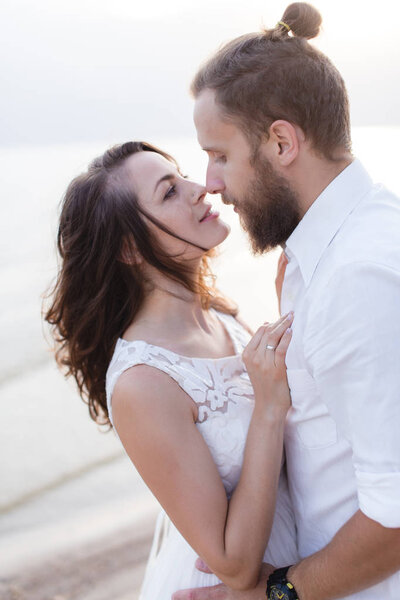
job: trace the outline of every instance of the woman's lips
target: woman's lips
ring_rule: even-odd
[[[220,213],[217,211],[213,212],[212,212],[207,216],[203,219],[202,218],[201,223],[203,223],[210,220],[218,218]]]

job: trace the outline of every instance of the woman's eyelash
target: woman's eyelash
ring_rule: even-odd
[[[164,199],[166,199],[172,196],[176,193],[176,187],[177,186],[174,185],[170,186],[167,192],[164,197]]]
[[[169,198],[176,194],[176,185],[171,185],[168,190],[164,197],[164,200]],[[187,179],[190,177],[187,175],[180,174],[180,175],[183,179]]]

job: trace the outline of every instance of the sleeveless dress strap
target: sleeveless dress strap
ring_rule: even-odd
[[[206,419],[209,410],[223,410],[228,399],[220,401],[224,394],[218,394],[218,403],[214,397],[217,389],[221,391],[224,386],[224,379],[222,375],[227,360],[231,362],[232,370],[231,374],[243,371],[244,367],[241,361],[241,354],[248,341],[249,335],[233,316],[224,314],[212,309],[224,325],[234,345],[235,355],[215,359],[193,358],[182,356],[164,348],[156,346],[140,340],[128,341],[119,338],[116,344],[114,354],[109,366],[106,377],[106,392],[109,417],[112,424],[112,405],[111,401],[114,388],[119,376],[127,369],[142,364],[157,368],[171,377],[191,398],[199,407],[200,420]]]
[[[193,365],[186,365],[183,358],[165,349],[155,346],[150,345],[143,341],[135,341],[129,342],[120,338],[117,342],[115,349],[113,358],[109,366],[106,377],[106,393],[109,416],[112,425],[112,405],[111,400],[115,385],[118,379],[123,372],[132,367],[139,365],[147,365],[158,369],[164,372],[168,375],[195,401],[201,401],[204,396],[204,390],[207,386],[209,374],[202,364],[193,369]]]

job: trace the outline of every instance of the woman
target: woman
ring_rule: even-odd
[[[279,567],[297,561],[294,525],[284,476],[281,472],[284,422],[291,401],[286,379],[285,355],[290,339],[293,314],[286,315],[274,324],[261,326],[252,339],[247,329],[236,318],[236,308],[215,289],[208,261],[213,249],[225,239],[230,230],[205,199],[205,188],[183,177],[171,156],[146,143],[130,142],[110,149],[70,184],[63,203],[57,244],[63,262],[46,319],[53,325],[58,346],[57,359],[77,381],[82,397],[87,398],[92,419],[113,425],[128,455],[171,519],[160,517],[141,595],[142,600],[168,600],[177,589],[213,584],[221,580],[237,590],[255,587],[263,559]],[[197,554],[206,562],[215,575],[198,572],[194,565]]]

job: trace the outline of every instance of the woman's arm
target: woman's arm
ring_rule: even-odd
[[[237,487],[229,503],[217,469],[209,450],[195,424],[197,412],[195,403],[165,374],[145,365],[130,368],[118,380],[113,397],[113,413],[115,426],[127,452],[145,481],[182,534],[217,576],[231,587],[238,589],[247,589],[256,585],[259,571],[272,524],[282,455],[284,422],[290,399],[286,381],[284,359],[290,336],[286,331],[290,323],[281,319],[278,325],[260,328],[245,350],[244,358],[253,382],[256,403],[248,434],[241,477]],[[265,350],[266,342],[277,346],[277,351]]]

